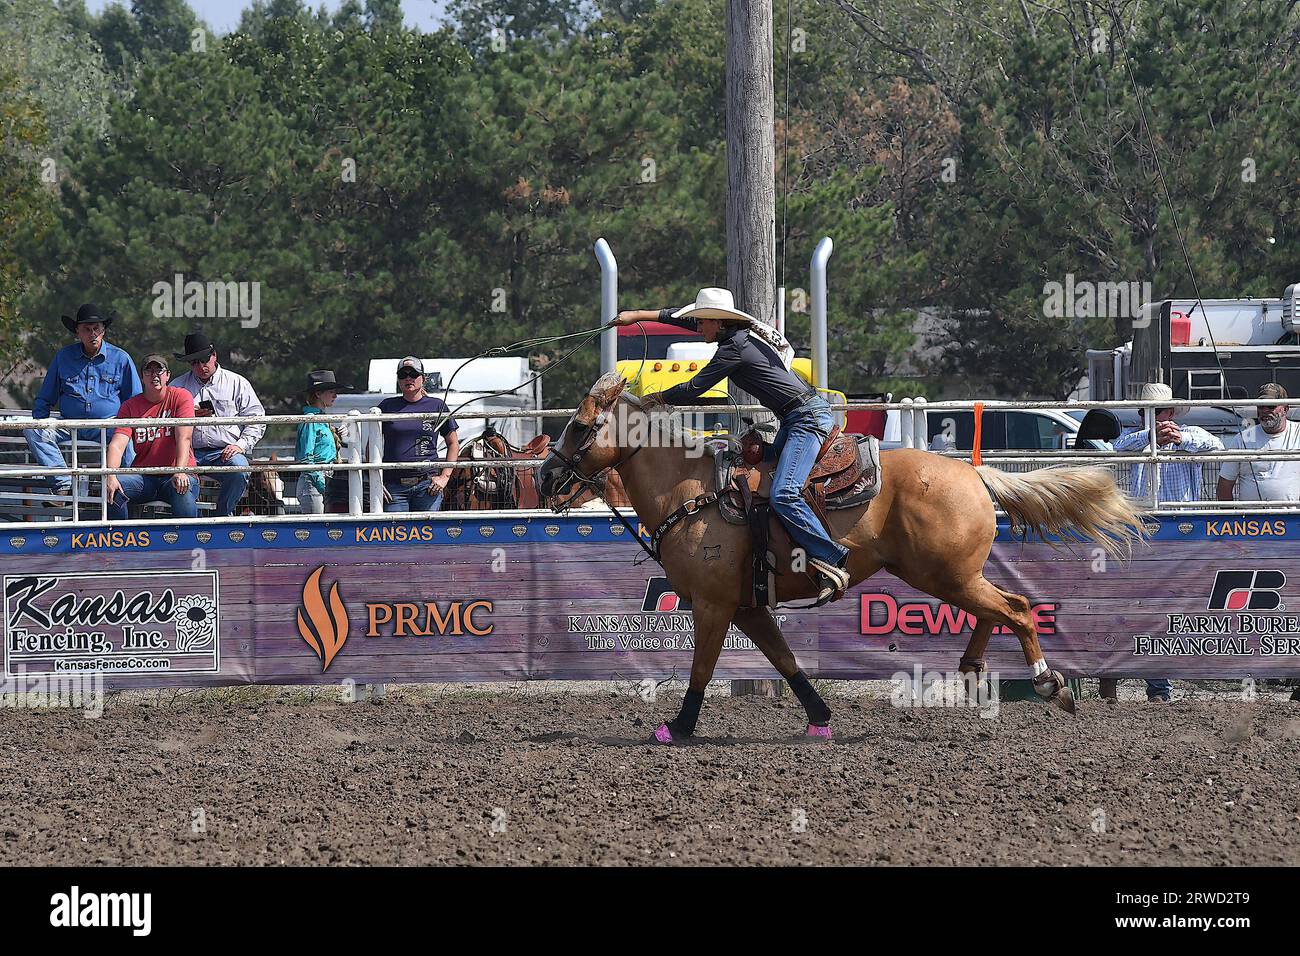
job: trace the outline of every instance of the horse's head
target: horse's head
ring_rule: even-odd
[[[599,379],[584,398],[541,468],[538,487],[543,497],[554,498],[568,493],[576,483],[590,480],[618,463],[622,453],[610,424],[614,417],[613,409],[624,393],[627,383],[618,373],[608,373]]]

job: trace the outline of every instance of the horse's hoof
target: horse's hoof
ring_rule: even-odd
[[[1058,694],[1060,690],[1067,687],[1064,676],[1058,671],[1052,670],[1043,672],[1032,679],[1032,685],[1035,692],[1041,699],[1052,699]]]
[[[671,745],[675,742],[672,733],[666,724],[661,724],[659,728],[654,733],[654,740],[660,744],[667,745]]]
[[[818,738],[830,741],[832,738],[832,730],[829,725],[821,726],[809,723],[807,727],[806,736],[810,738]]]
[[[1067,683],[1061,686],[1058,692],[1049,699],[1059,707],[1072,715],[1076,713],[1076,705],[1074,696]]]

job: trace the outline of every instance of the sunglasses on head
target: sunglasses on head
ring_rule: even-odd
[[[421,377],[423,373],[413,369],[408,368],[398,372],[397,378],[400,380],[407,379],[412,379]]]

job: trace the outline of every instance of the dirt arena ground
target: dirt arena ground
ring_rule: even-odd
[[[835,696],[834,744],[803,742],[801,710],[793,699],[708,698],[695,745],[670,749],[645,743],[659,721],[675,713],[681,692],[661,693],[653,704],[628,694],[394,690],[381,702],[347,704],[296,690],[243,689],[174,697],[168,693],[113,696],[99,720],[73,710],[0,710],[0,772],[7,783],[0,807],[0,864],[1054,864],[1300,864],[1300,707],[1275,694],[1255,701],[1184,699],[1165,706],[1084,699],[1075,718],[1037,703],[1002,703],[995,720],[971,710],[899,710],[879,695]]]

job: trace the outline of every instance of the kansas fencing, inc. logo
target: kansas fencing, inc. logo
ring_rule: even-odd
[[[666,613],[692,610],[691,602],[677,595],[666,577],[652,577],[647,582],[645,595],[642,608],[642,612],[661,612]]]
[[[1207,609],[1213,611],[1274,611],[1283,609],[1280,592],[1286,582],[1285,574],[1279,570],[1221,570],[1217,572]]]
[[[145,571],[104,571],[57,574],[4,575],[0,582],[3,593],[4,622],[3,637],[4,676],[9,677],[34,677],[81,673],[135,673],[164,670],[170,674],[220,672],[220,602],[218,571],[154,569]]]

